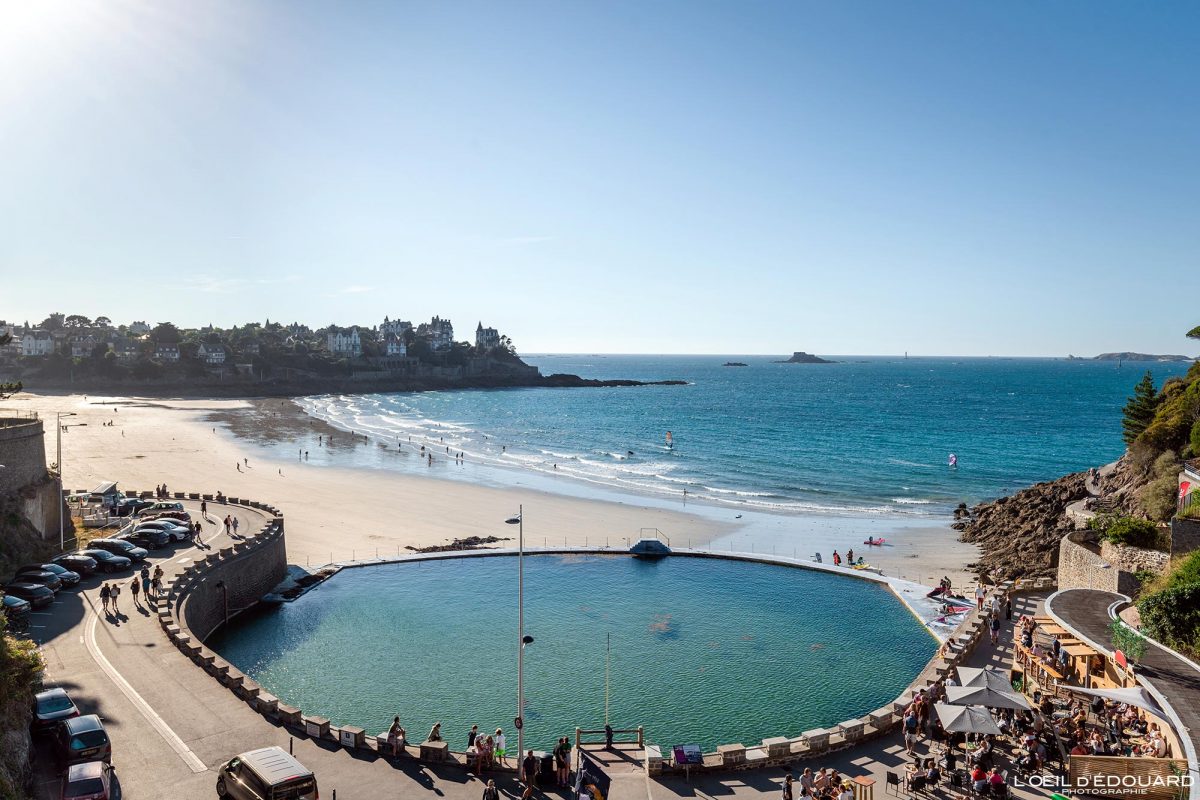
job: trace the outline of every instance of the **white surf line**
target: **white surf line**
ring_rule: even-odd
[[[186,745],[182,740],[137,692],[111,664],[98,647],[95,635],[98,616],[93,614],[87,627],[86,645],[90,654],[100,667],[175,752],[194,773],[201,773],[207,771],[207,767]]]

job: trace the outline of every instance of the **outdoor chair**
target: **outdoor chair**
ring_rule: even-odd
[[[888,770],[886,773],[886,783],[885,790],[891,787],[895,787],[896,794],[900,794],[901,783],[897,774]]]
[[[925,775],[914,775],[909,782],[909,791],[910,795],[925,792],[927,781]]]
[[[950,790],[952,796],[967,794],[963,781],[963,775],[957,771],[951,771],[946,776],[947,784]]]

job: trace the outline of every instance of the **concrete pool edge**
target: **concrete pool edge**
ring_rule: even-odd
[[[885,585],[917,619],[936,641],[943,643],[958,637],[955,648],[941,647],[895,701],[864,716],[838,723],[830,728],[813,729],[795,737],[769,737],[750,749],[741,744],[719,745],[716,753],[705,754],[705,767],[731,769],[778,765],[827,753],[891,731],[900,721],[899,714],[915,693],[943,678],[972,651],[984,630],[982,618],[971,612],[952,632],[943,637],[931,625],[941,607],[924,596],[928,587],[900,579],[788,557],[689,549],[674,552],[679,557],[715,558],[820,571]],[[271,518],[261,531],[235,547],[222,550],[190,568],[171,585],[167,610],[160,610],[160,621],[169,638],[201,667],[267,719],[351,750],[368,749],[379,752],[382,742],[354,726],[335,727],[326,719],[309,715],[283,703],[201,643],[212,631],[194,639],[185,608],[195,587],[210,581],[214,570],[226,571],[236,561],[244,562],[279,549],[262,546],[282,539],[283,519],[273,507],[244,500],[233,500],[229,503],[267,510]],[[325,565],[338,570],[384,564],[480,557],[510,557],[518,554],[514,547],[478,550],[426,553]],[[626,549],[581,547],[527,548],[528,555],[630,555]],[[648,774],[660,774],[670,757],[663,758],[661,747],[647,744],[643,756]],[[444,753],[430,761],[465,764],[465,754]],[[260,597],[274,587],[263,588]]]

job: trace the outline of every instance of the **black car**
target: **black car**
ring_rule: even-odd
[[[119,534],[117,538],[147,549],[156,549],[166,546],[172,539],[171,535],[164,530],[150,529],[143,529],[139,528],[126,533]]]
[[[29,616],[31,609],[30,603],[22,599],[5,594],[0,600],[6,617],[9,629],[16,631],[24,630],[29,625]]]
[[[154,505],[155,501],[147,499],[129,498],[125,498],[117,503],[113,510],[115,516],[120,516],[122,517],[135,515],[143,509]]]
[[[89,576],[95,572],[99,566],[97,560],[87,555],[77,552],[61,555],[52,559],[52,562],[68,570],[73,571],[81,576]]]
[[[42,571],[54,573],[59,579],[63,586],[72,586],[78,584],[81,578],[80,574],[56,563],[50,562],[48,563],[27,565],[20,567],[17,571],[18,576]]]
[[[115,555],[123,556],[133,561],[143,561],[149,555],[148,551],[126,540],[113,538],[95,539],[89,543],[90,549],[100,549],[105,550]]]
[[[52,730],[62,721],[66,719],[79,716],[80,712],[65,690],[57,687],[35,694],[33,705],[33,716],[32,727],[35,732],[42,732]]]
[[[28,601],[33,608],[42,608],[54,603],[54,592],[46,586],[40,584],[15,581],[7,584],[4,588],[6,594]]]
[[[103,761],[111,764],[111,744],[100,718],[96,714],[67,718],[56,730],[56,756],[63,767],[87,761]]]
[[[57,593],[63,586],[62,582],[54,572],[42,570],[17,573],[12,580],[16,582],[33,583],[43,585]]]
[[[97,571],[108,573],[116,572],[130,568],[132,561],[128,557],[115,555],[106,550],[97,548],[79,551],[79,554],[92,558],[97,564]]]

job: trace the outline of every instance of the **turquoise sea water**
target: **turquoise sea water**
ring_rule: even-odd
[[[413,443],[406,451],[363,452],[357,456],[363,466],[429,472],[414,447],[425,443],[441,458],[447,449],[466,452],[469,465],[512,471],[562,486],[599,487],[623,493],[690,499],[738,509],[795,513],[819,512],[942,517],[961,501],[973,504],[1064,473],[1106,463],[1121,455],[1120,409],[1144,370],[1152,369],[1157,382],[1185,371],[1187,364],[1145,364],[1049,359],[839,357],[841,363],[822,365],[775,364],[765,356],[529,356],[544,374],[567,372],[595,378],[683,379],[687,386],[598,389],[523,389],[309,397],[299,401],[306,409],[340,427],[374,436],[380,443]],[[436,465],[433,474],[465,477]],[[722,367],[726,360],[747,362],[748,367]],[[946,466],[951,452],[959,457],[956,470]],[[666,448],[665,432],[673,432],[674,449]]]
[[[526,732],[530,746],[545,748],[577,727],[603,727],[606,636],[611,635],[611,719],[615,728],[643,725],[651,742],[665,745],[697,743],[708,749],[722,742],[753,743],[766,736],[793,735],[869,712],[895,697],[932,655],[936,642],[888,589],[864,581],[787,567],[676,556],[652,563],[621,556],[544,556],[526,558],[526,632],[536,638],[526,651]],[[295,602],[266,613],[244,617],[208,644],[283,700],[334,721],[381,733],[398,713],[411,738],[419,741],[438,720],[454,749],[462,750],[471,723],[486,731],[504,728],[515,750],[516,558],[487,557],[376,566],[344,571]]]

